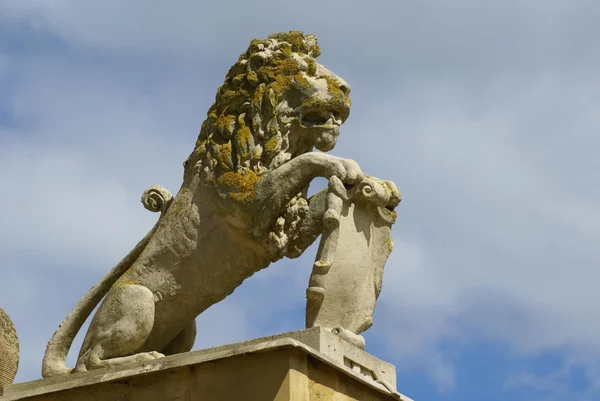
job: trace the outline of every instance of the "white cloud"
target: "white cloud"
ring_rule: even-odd
[[[162,52],[187,57],[203,57],[221,54],[233,61],[236,53],[244,49],[249,38],[265,36],[271,32],[297,29],[315,32],[328,47],[329,56],[353,62],[352,70],[366,74],[365,66],[387,74],[412,72],[428,74],[448,71],[465,73],[477,77],[483,69],[513,69],[526,68],[528,64],[568,63],[574,59],[596,57],[586,51],[586,46],[597,27],[594,17],[598,5],[585,0],[551,0],[541,3],[537,0],[515,0],[500,2],[481,2],[473,0],[463,0],[444,3],[434,1],[402,2],[389,1],[375,7],[365,2],[349,3],[341,0],[305,1],[301,6],[268,0],[228,3],[218,2],[204,3],[188,0],[167,3],[156,1],[131,0],[126,2],[111,0],[81,2],[74,0],[5,0],[0,7],[0,17],[8,24],[24,24],[42,32],[51,32],[69,44],[106,48],[118,52]],[[357,50],[365,57],[355,58]]]
[[[390,348],[405,360],[407,355],[416,354],[417,359],[443,341],[468,336],[474,330],[480,337],[506,342],[515,354],[535,355],[545,351],[583,349],[600,359],[598,292],[595,284],[600,277],[595,267],[600,259],[598,248],[598,189],[590,184],[595,181],[597,159],[593,150],[598,144],[597,136],[592,135],[600,124],[598,117],[590,118],[591,110],[598,106],[598,101],[578,102],[598,90],[598,83],[581,78],[585,83],[560,76],[534,78],[526,87],[505,82],[504,96],[486,104],[475,116],[470,113],[464,88],[425,87],[429,103],[399,116],[394,106],[418,97],[408,88],[398,92],[398,97],[377,110],[379,123],[403,134],[393,137],[389,133],[386,146],[367,142],[360,145],[363,152],[377,152],[377,162],[371,158],[370,163],[397,180],[405,198],[400,206],[396,234],[399,244],[388,264],[385,288],[382,297],[383,310],[376,327],[385,330]],[[568,120],[555,123],[555,113]],[[483,88],[482,95],[491,95]]]
[[[565,358],[556,369],[548,370],[547,368],[545,373],[535,373],[528,370],[523,370],[518,372],[514,372],[505,379],[504,386],[505,389],[514,390],[526,389],[535,392],[540,400],[565,401],[576,399],[583,401],[592,401],[597,399],[600,394],[600,365],[597,359],[590,360],[589,356],[581,356]],[[571,383],[574,376],[579,376],[577,380],[587,382],[585,389],[578,388]]]

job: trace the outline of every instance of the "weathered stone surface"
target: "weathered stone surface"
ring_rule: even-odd
[[[51,401],[110,401],[114,400],[147,401],[189,401],[203,399],[214,401],[238,400],[253,401],[322,401],[326,400],[347,401],[358,401],[411,400],[360,372],[336,361],[334,357],[317,351],[300,340],[287,337],[276,336],[262,339],[176,355],[149,361],[125,364],[119,366],[13,385],[7,388],[3,401]],[[316,328],[288,334],[313,341],[321,342],[321,346],[332,347],[345,341],[320,329]],[[332,343],[314,339],[323,334],[336,341]],[[349,344],[350,348],[361,352]]]
[[[327,197],[327,210],[324,215],[324,231],[307,291],[307,308],[306,317],[307,327],[321,326],[345,339],[360,348],[364,348],[364,338],[359,334],[372,326],[375,304],[381,290],[384,265],[393,247],[391,236],[391,227],[396,218],[395,212],[391,211],[401,201],[400,193],[393,183],[369,177],[364,178],[350,189],[345,188],[342,182],[336,177],[332,177],[329,182]]]
[[[11,383],[14,379],[18,368],[19,356],[19,344],[15,328],[11,320],[1,307],[0,309],[0,395],[2,395],[3,387]]]
[[[317,327],[265,337],[230,345],[225,345],[205,350],[193,351],[197,353],[222,351],[274,341],[282,339],[290,339],[295,340],[311,348],[335,362],[338,366],[347,368],[362,376],[367,380],[379,380],[395,391],[396,389],[396,369],[393,365],[374,356],[358,348],[322,327]]]
[[[320,52],[315,36],[296,32],[273,34],[267,40],[254,40],[228,73],[204,122],[194,150],[184,165],[184,182],[175,198],[159,187],[154,187],[153,198],[143,203],[148,209],[162,212],[159,222],[138,245],[81,300],[63,322],[48,344],[42,370],[44,377],[70,373],[64,362],[73,339],[88,316],[105,295],[84,339],[75,370],[79,372],[160,358],[167,354],[191,350],[195,334],[194,317],[227,296],[248,277],[284,256],[298,257],[322,232],[325,197],[322,193],[306,200],[307,187],[315,177],[336,178],[348,187],[362,180],[363,173],[356,162],[312,150],[329,151],[334,147],[342,124],[349,115],[349,84],[315,61]]]

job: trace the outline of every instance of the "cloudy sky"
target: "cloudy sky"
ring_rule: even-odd
[[[596,0],[466,0],[312,1],[217,1],[91,0],[0,0],[0,257],[1,261],[0,302],[18,328],[23,353],[17,381],[37,379],[46,342],[77,300],[145,234],[157,217],[143,209],[138,199],[145,188],[158,183],[176,192],[182,180],[182,164],[192,149],[201,123],[227,70],[252,39],[280,31],[299,30],[316,34],[322,49],[320,61],[351,84],[353,107],[333,154],[356,159],[366,173],[396,181],[404,197],[393,233],[396,247],[388,263],[373,328],[366,333],[368,351],[397,365],[399,391],[417,400],[582,400],[600,400],[600,187],[598,177],[600,169],[600,3]],[[279,262],[248,280],[234,294],[199,317],[196,349],[303,328],[304,294],[315,253],[312,247],[302,259]]]

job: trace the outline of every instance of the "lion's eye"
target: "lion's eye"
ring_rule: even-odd
[[[297,88],[292,87],[285,91],[284,96],[285,100],[287,101],[289,106],[292,108],[296,108],[300,106],[302,102],[303,96],[302,92]]]

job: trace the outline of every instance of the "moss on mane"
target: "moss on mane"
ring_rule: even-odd
[[[200,161],[203,170],[215,179],[228,172],[252,171],[259,175],[269,170],[273,160],[282,151],[281,147],[286,141],[276,122],[272,121],[276,115],[275,108],[285,90],[294,87],[310,91],[312,85],[306,80],[305,75],[313,76],[317,71],[315,58],[321,53],[315,36],[297,31],[271,34],[266,40],[256,39],[252,40],[247,50],[229,70],[226,76],[224,84],[218,89],[215,101],[207,113],[207,119],[203,122],[195,148],[185,164],[185,176],[189,177]]]

